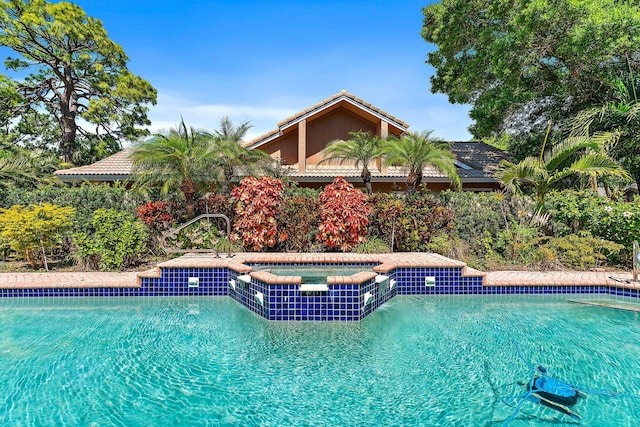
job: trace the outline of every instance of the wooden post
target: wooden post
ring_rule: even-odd
[[[306,170],[306,119],[300,121],[298,127],[298,158],[299,172],[303,174]]]

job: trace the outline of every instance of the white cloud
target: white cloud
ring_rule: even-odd
[[[227,115],[236,125],[248,120],[253,125],[244,139],[248,141],[277,128],[277,123],[325,98],[335,94],[338,90],[330,89],[324,94],[305,100],[296,92],[292,93],[284,91],[271,99],[265,98],[264,103],[292,106],[286,107],[214,103],[199,103],[188,98],[187,94],[163,90],[158,90],[158,104],[150,109],[149,117],[153,124],[148,128],[153,132],[166,130],[177,125],[182,117],[186,124],[195,128],[210,130],[217,129],[221,118]],[[410,124],[410,131],[434,130],[434,135],[450,141],[468,141],[471,137],[467,129],[471,123],[468,113],[470,107],[448,104],[444,97],[427,93],[418,95],[408,96],[403,100],[403,95],[388,96],[385,91],[372,89],[351,92]]]
[[[195,128],[211,130],[217,129],[221,118],[227,115],[236,125],[248,120],[253,126],[247,134],[246,139],[249,140],[261,135],[277,127],[278,122],[298,111],[293,109],[254,106],[222,104],[198,104],[179,95],[159,90],[157,106],[151,107],[148,115],[153,124],[147,128],[152,132],[166,130],[177,125],[182,117],[187,125]]]

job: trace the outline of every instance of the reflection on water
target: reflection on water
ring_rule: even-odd
[[[567,303],[573,297],[513,296],[396,297],[360,323],[267,322],[228,298],[118,298],[0,299],[0,425],[119,425],[134,426],[197,425],[319,425],[344,426],[413,425],[436,426],[499,425],[515,411],[500,398],[523,392],[520,383],[528,378],[528,370],[513,348],[516,341],[529,361],[546,366],[552,376],[584,387],[640,393],[640,323],[637,313]],[[640,400],[590,395],[574,407],[583,417],[581,424],[603,426],[636,425],[640,410]],[[510,425],[575,425],[575,421],[531,402]]]

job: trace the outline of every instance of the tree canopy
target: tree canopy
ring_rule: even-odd
[[[125,138],[135,139],[147,132],[137,126],[150,124],[146,114],[148,110],[147,104],[156,104],[156,90],[145,80],[132,74],[127,68],[128,58],[121,47],[109,38],[100,20],[88,17],[79,6],[67,2],[49,3],[44,0],[1,0],[0,5],[0,44],[14,51],[18,56],[8,58],[5,62],[6,68],[20,78],[19,82],[4,76],[0,80],[0,105],[7,108],[0,119],[10,120],[19,117],[24,120],[37,114],[47,117],[56,124],[59,130],[59,149],[64,161],[72,161],[78,136],[116,141]],[[87,128],[80,125],[80,119],[87,124]]]
[[[427,62],[437,70],[431,80],[433,92],[447,94],[451,103],[471,104],[470,117],[476,121],[470,130],[475,137],[494,136],[505,131],[518,135],[534,132],[542,132],[550,119],[559,124],[585,108],[606,103],[616,95],[616,82],[630,76],[635,80],[640,74],[640,11],[639,1],[597,0],[443,0],[424,8],[423,38],[437,47],[429,53]]]

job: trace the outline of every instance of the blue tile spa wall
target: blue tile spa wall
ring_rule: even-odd
[[[228,295],[228,270],[225,268],[172,268],[161,270],[161,277],[157,278],[141,278],[140,296],[221,296]]]
[[[360,290],[361,319],[370,314],[383,304],[392,298],[397,295],[397,281],[394,274],[380,275],[368,282],[363,283],[359,286]]]
[[[391,276],[381,283],[373,279],[361,284],[330,284],[327,291],[320,291],[302,292],[298,284],[267,284],[245,275],[239,275],[234,272],[230,272],[230,279],[229,295],[237,301],[255,313],[270,320],[299,321],[359,321],[391,298],[396,294],[395,281],[391,283]]]

